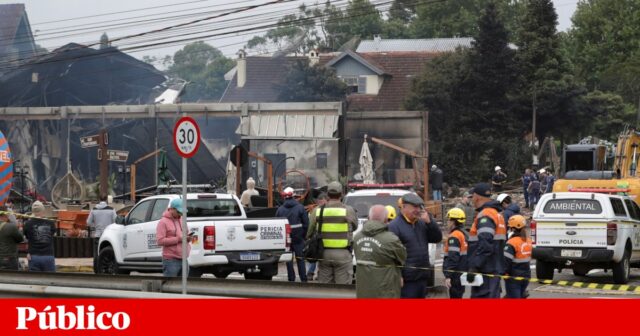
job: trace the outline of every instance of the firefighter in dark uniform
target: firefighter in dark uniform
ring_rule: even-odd
[[[472,201],[477,212],[477,214],[469,234],[468,266],[469,270],[467,277],[468,282],[473,282],[477,273],[497,275],[493,276],[483,275],[483,282],[481,286],[473,286],[471,292],[471,298],[500,298],[500,275],[504,275],[504,261],[503,250],[505,245],[506,235],[506,228],[503,217],[500,213],[502,209],[501,205],[496,201],[491,199],[491,186],[486,183],[477,183],[473,189],[473,196]]]
[[[526,298],[526,289],[529,282],[528,280],[531,276],[530,264],[532,251],[532,240],[527,236],[526,229],[526,221],[524,217],[520,215],[513,215],[508,222],[508,226],[513,233],[512,237],[508,241],[505,247],[504,252],[506,275],[514,277],[522,277],[526,279],[505,279],[506,298]]]
[[[449,236],[445,241],[444,250],[445,256],[443,266],[443,271],[445,278],[445,284],[449,291],[449,298],[462,298],[465,290],[461,283],[460,278],[462,272],[467,272],[467,266],[468,234],[464,229],[464,225],[466,217],[465,212],[461,209],[457,208],[453,208],[447,212]]]

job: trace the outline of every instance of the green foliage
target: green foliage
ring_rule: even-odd
[[[431,162],[445,168],[449,180],[467,184],[489,179],[492,171],[492,167],[498,164],[512,171],[519,171],[525,164],[522,160],[528,158],[521,136],[525,129],[511,113],[511,103],[509,95],[515,81],[514,70],[514,52],[508,46],[507,32],[499,16],[497,8],[494,4],[489,3],[478,23],[479,30],[475,42],[470,50],[461,50],[435,58],[427,64],[424,72],[414,80],[411,93],[405,105],[406,109],[427,109],[430,113],[430,146]]]
[[[592,121],[589,128],[585,128],[583,135],[591,135],[605,140],[615,141],[618,135],[624,127],[626,125],[635,123],[636,115],[636,111],[628,105],[624,104],[622,97],[616,94],[597,91],[593,91],[582,97],[582,104],[584,112]]]
[[[571,66],[561,49],[561,39],[556,32],[557,16],[551,0],[528,1],[525,15],[522,21],[522,25],[519,31],[517,59],[520,75],[517,96],[520,106],[519,113],[523,116],[530,116],[535,105],[537,113],[537,119],[536,136],[541,139],[548,135],[553,135],[563,139],[570,139],[578,136],[581,128],[588,122],[579,100],[586,90],[573,78]],[[574,122],[581,119],[584,123]]]
[[[233,60],[227,58],[216,48],[201,41],[197,41],[189,44],[174,54],[173,63],[168,69],[168,73],[188,81],[186,91],[180,99],[184,102],[195,102],[205,100],[218,100],[224,91],[227,84],[224,78],[224,74],[230,70],[234,65]]]
[[[278,101],[291,102],[308,102],[331,101],[340,101],[346,96],[346,86],[341,80],[337,78],[333,69],[321,66],[310,66],[307,60],[300,59],[293,62],[289,67],[283,84],[279,86],[279,93]]]
[[[578,3],[577,8],[572,19],[573,27],[570,32],[573,61],[576,66],[576,72],[581,80],[585,81],[590,90],[600,88],[601,81],[607,72],[619,69],[623,64],[627,64],[640,56],[640,0],[583,0]],[[627,81],[628,77],[620,80]]]

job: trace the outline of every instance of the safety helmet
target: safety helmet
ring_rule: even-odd
[[[286,187],[288,188],[285,188],[282,194],[283,197],[285,198],[289,198],[293,197],[294,193],[294,189],[290,187]]]
[[[509,195],[505,193],[502,193],[498,195],[496,200],[497,200],[498,203],[502,203],[503,202],[509,198],[510,200],[510,196]]]
[[[499,166],[495,166],[494,170],[497,172],[497,171],[501,170],[501,167]]]
[[[539,170],[539,173],[542,174],[546,173],[546,169],[543,168]]]
[[[390,205],[386,205],[385,207],[387,211],[388,212],[387,217],[389,221],[394,220],[397,216],[396,211],[394,207]]]
[[[457,222],[462,224],[464,223],[466,219],[466,215],[464,211],[462,209],[458,208],[451,208],[447,213],[447,218],[450,219],[457,221]]]
[[[510,217],[508,221],[508,227],[517,229],[521,229],[525,228],[526,224],[526,219],[521,215],[515,215],[511,217]]]

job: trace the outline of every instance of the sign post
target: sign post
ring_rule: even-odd
[[[198,125],[194,119],[188,116],[184,116],[175,123],[173,134],[173,144],[175,149],[182,158],[182,208],[184,213],[182,215],[182,259],[182,294],[186,294],[188,260],[187,255],[187,237],[188,233],[187,218],[187,159],[193,157],[197,151],[200,144],[200,131]]]

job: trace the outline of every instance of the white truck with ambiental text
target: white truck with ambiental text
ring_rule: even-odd
[[[187,197],[187,218],[188,232],[192,235],[191,250],[188,260],[191,276],[198,276],[209,272],[219,278],[226,278],[231,272],[240,272],[248,279],[271,280],[278,271],[278,263],[292,261],[290,229],[287,219],[281,218],[256,219],[248,218],[237,197],[228,194],[214,193],[189,193]],[[162,273],[162,248],[156,243],[156,227],[171,200],[182,196],[178,195],[158,195],[145,198],[138,202],[124,218],[106,228],[99,240],[98,253],[95,272],[99,274],[127,274],[132,271]]]
[[[628,196],[623,196],[591,192],[556,192],[544,194],[536,206],[530,226],[533,245],[533,257],[536,261],[536,276],[542,279],[553,279],[555,269],[571,268],[576,276],[585,276],[592,269],[612,270],[614,283],[625,284],[629,281],[630,267],[640,267],[640,207]]]

